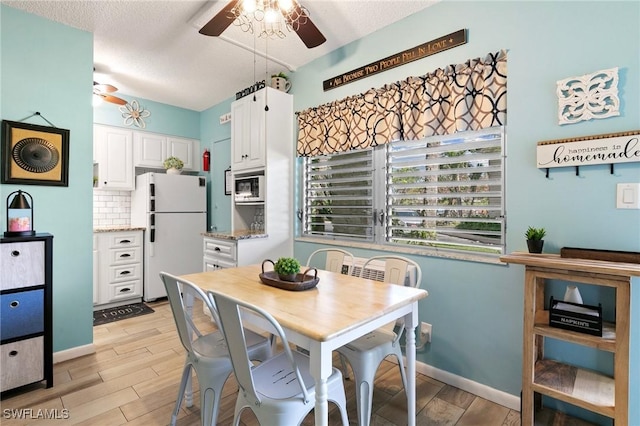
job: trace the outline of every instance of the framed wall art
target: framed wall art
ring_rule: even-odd
[[[224,180],[225,194],[226,195],[231,195],[232,191],[232,181],[231,170],[230,168],[225,170]]]
[[[68,186],[69,131],[70,130],[11,121],[2,120],[2,183],[42,185],[51,186]]]

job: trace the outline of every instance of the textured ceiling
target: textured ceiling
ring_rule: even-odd
[[[312,60],[433,4],[436,0],[300,0],[309,11],[313,22],[327,38],[327,42],[312,49],[307,48],[295,33],[287,33],[287,38],[274,40],[257,39],[232,24],[220,37],[209,37],[198,34],[198,29],[226,5],[227,0],[209,1],[176,0],[162,1],[124,0],[54,1],[36,0],[24,1],[2,0],[3,4],[35,14],[94,34],[94,78],[97,82],[115,85],[121,93],[198,111],[204,110],[234,95],[238,91],[271,74],[283,71],[293,71]],[[265,64],[264,55],[270,58]],[[254,46],[258,54],[254,57]]]

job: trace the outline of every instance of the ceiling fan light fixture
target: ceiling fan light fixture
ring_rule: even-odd
[[[327,40],[311,20],[308,10],[296,0],[229,0],[223,8],[204,25],[200,28],[199,33],[208,36],[219,36],[232,24],[239,27],[244,32],[253,33],[258,30],[258,38],[282,38],[286,36],[283,27],[289,32],[295,32],[309,49],[320,45]],[[259,28],[253,28],[256,23],[260,23]],[[192,19],[199,22],[201,16]]]
[[[287,12],[290,12],[293,8],[293,1],[291,0],[278,0],[278,6],[283,10]]]
[[[265,14],[264,16],[265,22],[270,24],[273,23],[278,22],[279,18],[278,13],[275,9],[269,8],[265,10]]]
[[[246,14],[249,14],[254,13],[258,9],[256,0],[243,0],[242,5],[242,12]]]

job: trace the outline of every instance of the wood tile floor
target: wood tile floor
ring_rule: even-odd
[[[166,301],[148,304],[156,311],[151,314],[94,327],[95,354],[60,363],[54,366],[54,387],[46,389],[41,385],[33,385],[30,391],[6,395],[1,402],[2,415],[0,422],[3,426],[18,425],[76,424],[81,425],[167,425],[170,419],[175,400],[184,360],[184,351],[179,341],[170,308]],[[417,378],[417,425],[495,426],[520,424],[519,413],[433,379],[419,374]],[[372,426],[406,425],[406,398],[396,364],[385,360],[378,371],[375,383]],[[237,385],[232,375],[224,387],[218,425],[231,425]],[[198,394],[194,392],[194,407],[188,408],[183,406],[177,424],[181,426],[199,425],[200,419]],[[357,421],[354,386],[352,380],[345,380],[350,425],[355,425]],[[240,421],[243,426],[257,426],[256,418],[246,409]],[[330,425],[340,424],[339,414],[330,403]],[[314,425],[313,412],[305,418],[303,425]],[[43,416],[68,418],[48,421]],[[204,323],[208,319],[202,314],[197,322]],[[17,419],[15,414],[22,414],[23,419]]]

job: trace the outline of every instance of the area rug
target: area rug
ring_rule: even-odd
[[[155,311],[144,303],[137,303],[114,307],[96,311],[93,314],[93,325],[95,326],[130,318],[152,313]]]

